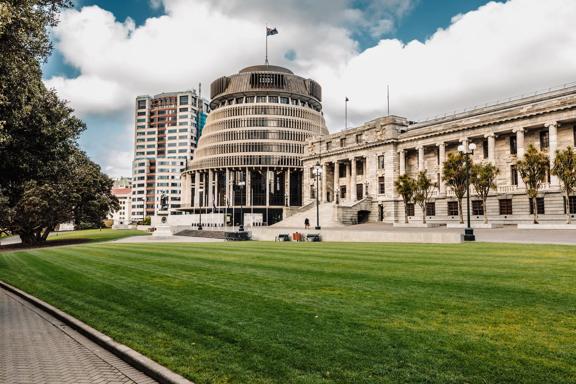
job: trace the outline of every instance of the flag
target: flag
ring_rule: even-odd
[[[272,28],[266,27],[266,36],[270,36],[278,34],[277,28]]]

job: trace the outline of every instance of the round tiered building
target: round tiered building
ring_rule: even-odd
[[[222,77],[214,81],[211,86],[211,110],[200,138],[194,158],[182,175],[182,210],[197,213],[206,211],[227,214],[227,223],[244,224],[245,219],[257,223],[272,224],[281,220],[286,211],[302,205],[303,168],[301,159],[307,137],[328,134],[323,116],[321,101],[321,87],[317,82],[296,75],[286,68],[268,65],[247,67],[235,75]],[[240,213],[239,208],[243,208],[244,218]]]

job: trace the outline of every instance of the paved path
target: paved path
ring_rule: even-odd
[[[156,382],[110,353],[88,340],[59,321],[16,296],[0,288],[0,383],[21,384],[83,384],[100,383],[104,384],[125,383],[151,384]]]
[[[225,242],[225,240],[221,239],[205,238],[185,236],[175,236],[158,237],[150,236],[134,236],[120,239],[112,241],[114,243],[195,243],[218,242]]]

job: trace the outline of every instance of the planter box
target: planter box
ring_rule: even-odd
[[[479,229],[487,229],[502,228],[503,226],[502,224],[486,223],[488,224],[480,223],[471,223],[472,228]],[[466,228],[467,224],[453,223],[448,223],[446,228],[457,228],[462,229]]]
[[[393,223],[393,227],[408,228],[429,228],[438,227],[442,226],[442,224],[434,223],[425,223],[427,224],[422,223],[418,223],[414,222],[416,223]]]
[[[517,228],[520,229],[533,229],[554,230],[576,230],[576,224],[518,224]]]

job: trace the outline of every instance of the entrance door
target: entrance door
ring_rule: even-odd
[[[363,184],[357,184],[356,187],[357,200],[362,200],[363,198],[363,193],[364,191]]]
[[[384,217],[384,208],[382,204],[378,205],[378,213],[379,211],[378,217],[379,221],[383,221]]]

